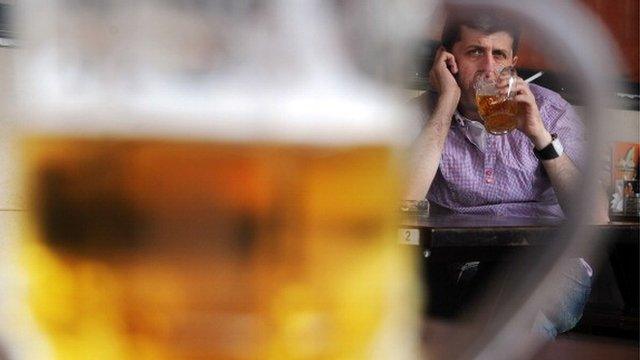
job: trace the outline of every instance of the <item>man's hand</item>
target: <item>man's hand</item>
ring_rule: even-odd
[[[460,97],[461,91],[454,76],[458,71],[457,62],[456,64],[455,57],[449,52],[448,52],[441,46],[438,50],[432,67],[429,73],[429,81],[432,89],[440,94],[440,98],[444,96],[448,98],[457,105]]]
[[[551,134],[548,132],[543,123],[534,96],[526,82],[522,78],[517,77],[515,88],[515,95],[514,99],[518,104],[518,124],[517,128],[525,134],[533,143],[536,149],[540,150],[550,144],[552,140]]]

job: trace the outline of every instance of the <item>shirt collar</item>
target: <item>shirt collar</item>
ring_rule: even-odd
[[[457,110],[456,110],[454,114],[454,118],[457,124],[461,127],[463,132],[469,141],[473,143],[480,151],[484,153],[486,148],[486,143],[487,133],[483,124],[477,121],[471,120],[465,117]]]

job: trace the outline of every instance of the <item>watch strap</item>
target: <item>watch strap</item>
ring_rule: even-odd
[[[539,150],[534,147],[533,152],[536,157],[541,160],[551,160],[559,157],[563,154],[564,150],[562,144],[555,133],[550,135],[552,136],[552,142],[544,148]]]

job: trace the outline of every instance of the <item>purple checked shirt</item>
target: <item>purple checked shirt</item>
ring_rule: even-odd
[[[461,116],[456,116],[453,120],[444,147],[438,170],[427,196],[435,212],[449,212],[504,216],[531,216],[560,217],[564,216],[548,177],[541,163],[533,154],[533,144],[522,132],[515,130],[505,135],[496,136],[486,133],[482,135],[484,129]],[[556,133],[563,145],[565,152],[579,169],[584,169],[584,131],[582,122],[572,107],[555,92],[531,83],[530,88],[538,105],[541,117],[547,130],[551,133]],[[483,136],[485,141],[479,141]]]

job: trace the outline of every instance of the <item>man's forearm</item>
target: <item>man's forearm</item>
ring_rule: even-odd
[[[570,203],[572,199],[577,193],[582,185],[581,179],[582,174],[567,154],[563,154],[559,157],[554,159],[541,161],[550,180],[559,203],[565,213],[570,209]],[[603,190],[595,194],[596,200],[590,214],[591,220],[597,223],[608,221],[608,206],[606,197]],[[545,128],[530,136],[530,138],[536,149],[542,149],[550,144],[552,140],[552,136]]]
[[[542,163],[549,177],[561,207],[566,211],[573,194],[575,193],[579,185],[580,173],[578,169],[569,157],[565,153],[558,158],[550,160],[543,160]]]
[[[450,126],[452,117],[458,102],[459,97],[442,95],[439,98],[434,109],[420,134],[412,146],[409,167],[409,174],[406,191],[404,197],[407,200],[420,200],[424,199],[436,174],[444,145]]]
[[[576,195],[582,184],[581,179],[581,173],[570,158],[565,153],[561,156],[552,160],[543,160],[542,163],[548,175],[562,209],[566,212],[569,208],[572,197]],[[591,221],[598,223],[606,222],[609,220],[607,212],[608,207],[606,197],[602,191],[595,194],[596,199],[593,210],[590,213]]]

